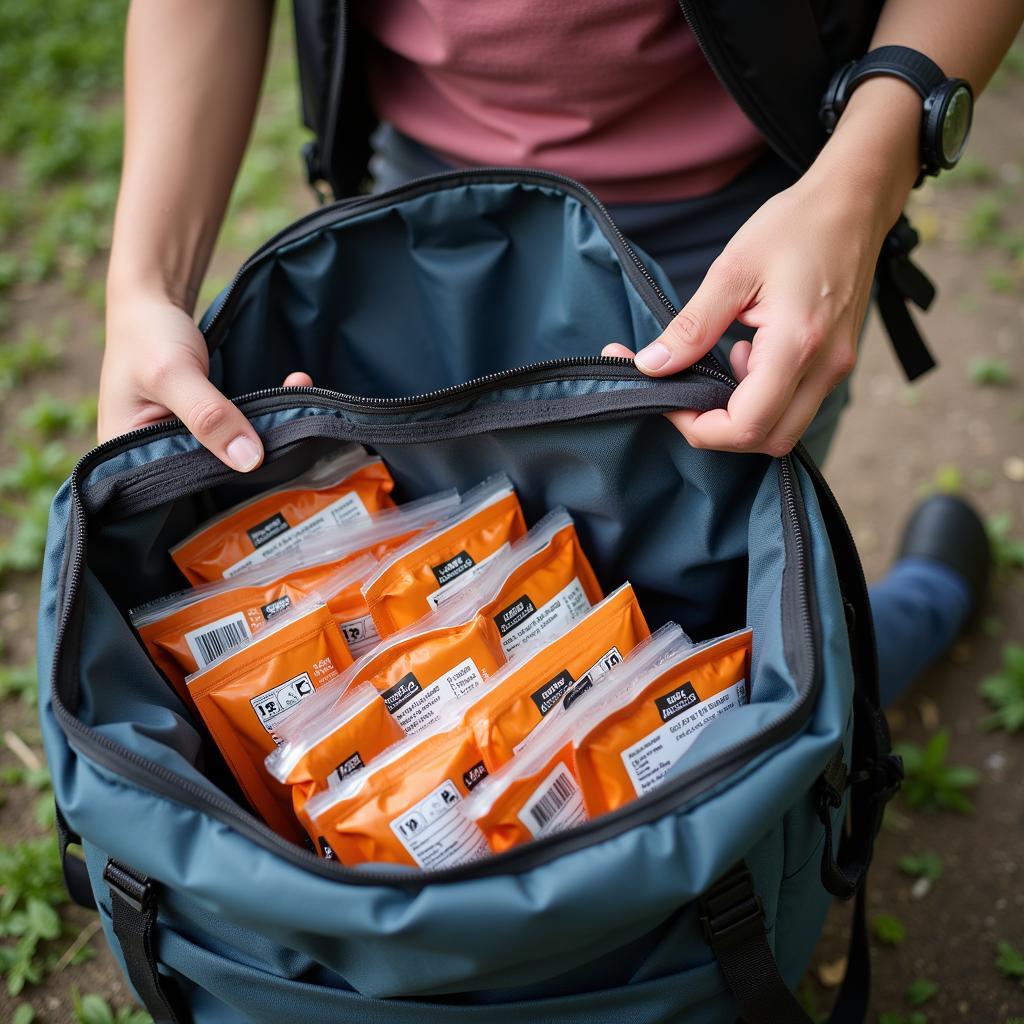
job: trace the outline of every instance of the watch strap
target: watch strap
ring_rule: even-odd
[[[856,86],[868,78],[884,75],[901,79],[916,90],[923,100],[928,98],[947,78],[935,62],[924,54],[911,48],[897,45],[886,45],[872,50],[854,64],[845,82],[844,95],[840,99],[843,107]]]

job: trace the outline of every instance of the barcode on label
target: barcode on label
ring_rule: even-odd
[[[245,644],[252,636],[244,613],[236,613],[201,628],[185,634],[185,640],[199,668],[204,668],[231,650]]]
[[[544,827],[575,793],[575,787],[566,776],[558,775],[553,781],[551,786],[531,808],[530,812],[539,830]]]

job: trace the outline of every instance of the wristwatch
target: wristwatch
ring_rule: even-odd
[[[819,117],[827,132],[832,133],[854,90],[863,80],[885,74],[901,79],[915,89],[924,101],[920,140],[921,173],[916,184],[920,184],[925,175],[937,175],[941,170],[955,167],[965,149],[973,117],[973,94],[969,83],[963,79],[949,78],[927,55],[907,47],[888,44],[871,51],[858,61],[852,61],[835,73],[821,102]]]

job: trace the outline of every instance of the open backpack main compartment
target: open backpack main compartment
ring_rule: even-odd
[[[898,778],[878,700],[870,617],[859,561],[834,500],[813,464],[800,454],[778,459],[692,450],[660,412],[724,405],[734,383],[711,359],[667,380],[648,380],[625,361],[593,356],[606,341],[642,346],[673,314],[671,287],[622,239],[595,198],[567,179],[530,172],[474,171],[427,178],[388,194],[338,202],[296,222],[253,255],[204,321],[216,384],[239,401],[265,441],[266,463],[246,477],[229,472],[176,423],[161,424],[109,442],[85,456],[53,502],[40,612],[41,718],[64,835],[82,842],[89,878],[67,857],[76,896],[93,900],[138,993],[158,1021],[276,1021],[290,1013],[310,1021],[734,1021],[807,1021],[789,990],[806,966],[831,895],[859,892],[882,809]],[[750,703],[710,725],[663,786],[613,815],[491,858],[438,872],[346,870],[276,836],[237,800],[201,730],[147,657],[127,621],[126,610],[182,585],[166,550],[211,515],[296,474],[344,441],[358,441],[383,455],[403,501],[507,471],[531,522],[557,504],[569,509],[605,590],[631,580],[653,627],[676,620],[697,640],[751,624],[755,634]],[[866,961],[857,954],[841,1020],[861,1020],[866,1002]],[[298,367],[311,372],[317,388],[283,390],[273,385]]]

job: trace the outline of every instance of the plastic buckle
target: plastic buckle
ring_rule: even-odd
[[[820,816],[827,815],[830,809],[836,809],[841,806],[846,790],[850,783],[850,775],[846,764],[843,759],[843,750],[840,746],[823,770],[815,785],[815,800]]]
[[[305,166],[307,181],[312,190],[318,198],[318,202],[322,205],[326,203],[329,197],[330,187],[323,174],[321,155],[318,141],[314,139],[306,142],[301,149],[301,154]]]
[[[893,798],[901,787],[904,776],[904,771],[902,758],[899,754],[889,753],[882,762],[873,766],[872,772],[874,793],[876,800],[883,805]]]
[[[906,216],[901,214],[895,225],[891,228],[886,237],[885,244],[890,253],[899,258],[907,258],[919,243],[919,235]]]
[[[716,953],[731,951],[764,934],[764,921],[763,904],[754,891],[753,882],[749,870],[741,864],[723,877],[702,896],[700,902],[700,922],[705,939]]]
[[[155,895],[152,882],[143,876],[139,876],[114,860],[108,859],[103,872],[103,877],[113,894],[117,895],[134,910],[139,913],[149,910],[152,906]]]

